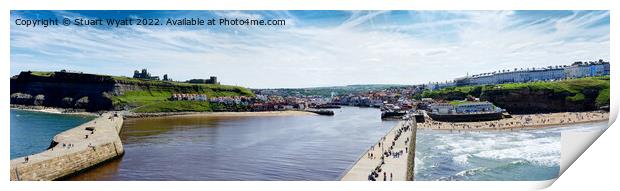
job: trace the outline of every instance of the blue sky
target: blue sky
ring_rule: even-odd
[[[15,75],[24,70],[59,70],[63,69],[93,73],[132,76],[133,70],[146,68],[155,75],[167,74],[175,80],[184,80],[192,78],[206,78],[214,74],[225,84],[240,85],[255,88],[331,86],[335,85],[387,83],[392,84],[414,84],[448,80],[469,74],[505,69],[562,65],[582,60],[609,60],[609,11],[604,11],[11,11],[11,74]],[[177,18],[221,18],[286,19],[286,26],[262,26],[140,27],[68,27],[28,28],[14,25],[15,18],[31,19],[56,18]]]

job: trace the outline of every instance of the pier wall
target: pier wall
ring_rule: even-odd
[[[412,120],[416,120],[412,122],[411,121],[412,131],[410,137],[411,142],[410,140],[408,148],[411,148],[411,152],[407,152],[407,169],[406,180],[408,181],[412,181],[416,178],[414,177],[415,157],[416,145],[417,125],[417,121],[418,117],[417,116]]]
[[[106,161],[122,155],[124,151],[119,135],[123,122],[122,117],[109,114],[103,114],[103,115],[91,121],[74,128],[61,133],[54,137],[54,146],[40,153],[28,156],[28,161],[23,157],[11,160],[10,177],[10,181],[19,180],[54,180],[62,178],[84,170]]]

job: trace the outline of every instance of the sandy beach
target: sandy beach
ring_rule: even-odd
[[[494,121],[472,122],[446,122],[434,121],[428,117],[426,117],[425,122],[418,124],[418,128],[441,130],[505,130],[514,129],[537,128],[541,128],[566,124],[583,123],[591,122],[608,121],[609,119],[609,112],[593,111],[591,112],[568,112],[554,113],[538,114],[516,115],[512,115],[512,118],[506,118]]]
[[[12,109],[17,109],[27,111],[40,112],[56,114],[62,114],[79,115],[83,115],[98,116],[99,114],[97,113],[81,111],[76,110],[72,110],[61,108],[48,107],[40,106],[34,106],[14,105],[10,105],[11,110]]]
[[[292,116],[315,115],[319,115],[314,113],[305,111],[296,111],[289,110],[285,111],[271,111],[249,112],[173,112],[151,113],[137,113],[126,111],[115,111],[121,113],[127,118],[134,118],[157,117],[162,117],[173,116],[177,117],[181,116],[192,117],[250,117],[273,116]],[[37,106],[11,105],[11,109],[16,109],[28,111],[40,112],[58,114],[86,115],[99,116],[99,113],[80,111],[72,110],[61,108]]]

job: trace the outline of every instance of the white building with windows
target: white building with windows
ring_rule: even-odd
[[[609,75],[610,73],[610,69],[609,62],[605,62],[601,60],[597,61],[599,62],[576,62],[571,65],[572,66],[565,69],[567,78],[578,78],[585,77],[600,76]]]
[[[455,112],[454,107],[452,104],[448,103],[432,103],[430,109],[431,107],[431,112],[437,114],[444,114],[453,113]]]
[[[501,112],[501,108],[494,106],[492,103],[484,101],[485,102],[472,102],[460,104],[456,106],[455,107],[456,112],[459,113],[467,113],[488,112]]]
[[[530,82],[535,81],[551,81],[569,78],[576,78],[609,75],[609,62],[605,62],[601,60],[594,62],[576,62],[569,66],[565,65],[561,66],[549,66],[545,68],[532,68],[508,70],[503,70],[458,78],[454,81],[456,86],[477,85],[488,85],[508,83]]]

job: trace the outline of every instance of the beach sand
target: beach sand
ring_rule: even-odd
[[[99,114],[98,113],[82,111],[80,110],[75,110],[60,108],[49,107],[39,106],[32,106],[14,105],[10,105],[10,109],[15,109],[27,111],[39,112],[55,114],[61,114],[80,115],[99,116]]]
[[[554,113],[538,114],[516,115],[512,115],[512,117],[494,121],[470,122],[446,122],[434,121],[427,116],[424,123],[419,123],[418,128],[441,130],[506,130],[513,129],[536,128],[542,128],[550,126],[554,126],[568,124],[594,122],[605,121],[609,120],[609,112],[593,111],[591,112],[568,112]]]

